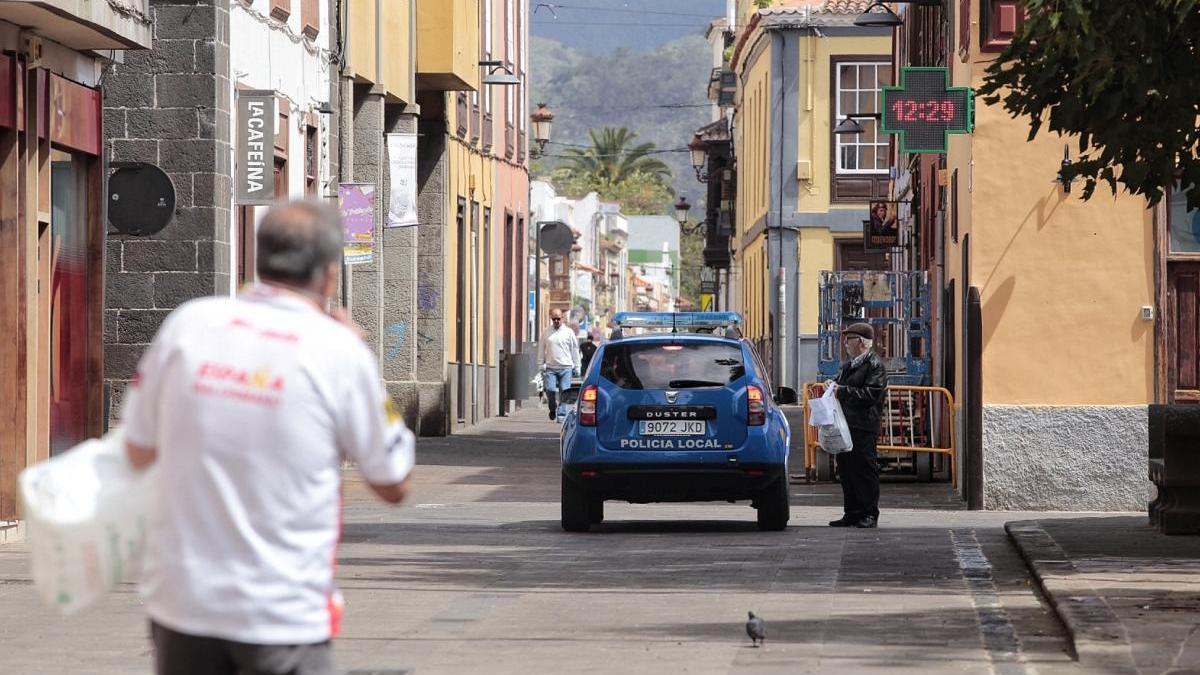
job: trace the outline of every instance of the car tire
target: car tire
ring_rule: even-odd
[[[786,529],[790,514],[790,508],[788,486],[788,479],[785,473],[764,490],[756,501],[757,509],[757,521],[758,529],[764,531],[781,531]]]
[[[563,530],[569,532],[587,532],[590,528],[592,511],[588,494],[579,487],[564,473],[562,477],[561,488],[561,525]]]
[[[604,501],[602,497],[592,497],[588,499],[589,523],[592,525],[597,525],[602,523],[604,519]]]

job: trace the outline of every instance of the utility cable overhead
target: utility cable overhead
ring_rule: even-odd
[[[558,20],[536,21],[531,21],[530,24],[534,26],[544,26],[567,25],[577,26],[622,27],[690,27],[694,28],[699,25],[695,23],[649,23],[633,20],[622,22],[575,21],[562,21]]]
[[[540,8],[547,8],[556,18],[558,9],[566,9],[599,12],[620,13],[633,13],[641,15],[655,15],[692,17],[712,19],[717,18],[710,14],[666,11],[662,10],[651,10],[629,7],[627,2],[624,8],[601,7],[593,5],[579,5],[571,3],[564,4],[558,3],[536,3],[532,14],[536,14]]]

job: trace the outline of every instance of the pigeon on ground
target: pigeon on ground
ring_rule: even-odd
[[[765,642],[765,620],[756,616],[752,611],[748,613],[748,620],[746,623],[746,633],[751,637],[753,646],[757,647],[759,641]]]

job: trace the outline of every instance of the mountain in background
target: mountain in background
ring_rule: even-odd
[[[634,51],[652,51],[666,43],[688,35],[702,35],[711,20],[724,15],[726,5],[725,0],[585,0],[569,0],[563,3],[530,1],[530,29],[533,36],[548,38],[579,51],[595,54],[607,54],[619,49]]]
[[[546,156],[533,164],[534,176],[545,175],[559,163],[563,150],[572,145],[589,146],[588,129],[608,126],[628,128],[638,134],[637,142],[653,142],[660,152],[655,154],[673,169],[675,194],[686,194],[693,205],[703,205],[703,186],[696,181],[686,147],[696,129],[711,121],[712,109],[706,91],[711,68],[711,50],[701,33],[680,38],[639,53],[621,49],[606,55],[591,54],[549,39],[534,37],[531,44],[531,103],[546,102],[555,115],[551,143],[546,148]],[[702,212],[694,207],[693,216]]]

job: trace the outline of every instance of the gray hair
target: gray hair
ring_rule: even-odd
[[[258,225],[257,236],[256,268],[259,277],[265,281],[305,287],[315,280],[318,273],[331,263],[339,261],[343,254],[343,231],[339,213],[329,205],[313,201],[294,201],[277,204],[271,207]]]

